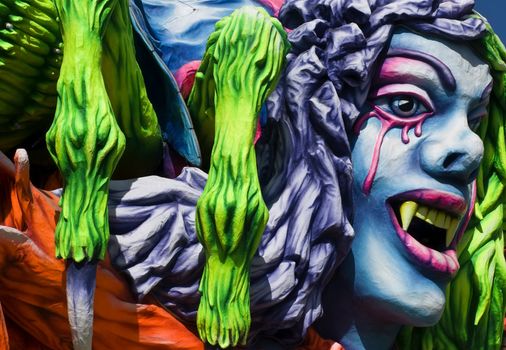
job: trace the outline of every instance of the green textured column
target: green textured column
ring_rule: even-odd
[[[53,159],[60,170],[65,182],[64,190],[60,203],[62,210],[56,230],[56,253],[58,257],[71,259],[77,262],[104,258],[109,234],[107,202],[109,181],[125,147],[125,138],[116,122],[105,86],[101,68],[102,56],[102,37],[117,0],[54,0],[60,19],[65,51],[57,86],[58,98],[56,114],[52,125],[46,136],[47,145]]]
[[[275,86],[283,66],[288,46],[285,33],[278,21],[270,17],[264,10],[248,7],[236,11],[230,16],[217,23],[215,32],[210,36],[205,56],[190,97],[189,104],[199,140],[203,140],[203,154],[209,154],[209,144],[213,144],[210,159],[209,177],[203,193],[197,204],[196,226],[198,237],[204,247],[206,262],[200,286],[201,298],[197,319],[199,334],[205,342],[225,348],[246,343],[251,321],[250,312],[250,263],[257,249],[268,219],[268,210],[263,200],[257,172],[254,139],[258,115],[265,100]]]
[[[125,136],[126,142],[126,148],[114,174],[114,178],[130,178],[151,175],[156,171],[162,160],[162,148],[163,144],[161,132],[156,114],[152,105],[148,98],[143,76],[137,62],[133,35],[133,31],[129,13],[128,1],[121,0],[113,12],[102,41],[103,49],[102,70],[106,88],[118,124]]]

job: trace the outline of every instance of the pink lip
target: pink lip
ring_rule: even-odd
[[[433,271],[454,276],[460,267],[458,261],[455,248],[456,244],[456,238],[447,250],[441,252],[430,248],[424,245],[419,242],[402,228],[399,223],[392,207],[387,202],[387,207],[390,213],[391,219],[397,234],[407,251],[414,260],[421,265]],[[405,201],[412,200],[418,203],[448,212],[462,217],[466,212],[467,205],[464,198],[451,193],[431,190],[416,190],[399,194],[391,199],[398,201]]]
[[[467,205],[466,200],[461,196],[456,195],[452,193],[440,191],[420,189],[422,190],[415,190],[402,193],[392,198],[393,200],[402,201],[412,200],[425,205],[448,212],[455,215],[461,216],[466,213]]]

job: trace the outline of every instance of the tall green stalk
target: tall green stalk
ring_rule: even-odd
[[[109,234],[107,202],[109,180],[125,148],[125,137],[118,125],[106,89],[102,72],[102,39],[114,8],[120,0],[54,0],[60,19],[65,51],[57,85],[58,99],[56,113],[53,123],[46,137],[48,148],[64,179],[65,185],[60,203],[62,210],[56,230],[56,253],[58,257],[73,260],[77,262],[104,258]]]
[[[257,173],[254,138],[261,106],[276,84],[283,66],[288,47],[286,36],[280,23],[261,9],[247,7],[236,11],[230,16],[217,23],[215,31],[209,38],[205,55],[189,100],[189,106],[199,139],[202,143],[204,161],[210,163],[208,180],[204,191],[197,204],[196,226],[198,238],[204,247],[206,262],[200,286],[201,299],[197,317],[197,324],[200,336],[205,342],[225,348],[246,343],[251,321],[250,312],[250,263],[257,249],[268,219],[268,210],[263,200]],[[209,161],[209,149],[212,144],[212,150]]]
[[[128,1],[120,1],[113,12],[102,41],[103,48],[102,63],[102,71],[108,96],[117,122],[126,139],[125,150],[114,173],[115,178],[129,178],[150,175],[156,171],[162,160],[162,136],[157,116],[147,94],[143,76],[137,62]]]

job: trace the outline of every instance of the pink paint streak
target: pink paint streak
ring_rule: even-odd
[[[410,142],[408,134],[409,131],[414,128],[415,136],[420,137],[422,134],[422,125],[425,120],[426,119],[434,114],[433,112],[429,112],[423,113],[415,117],[405,118],[399,118],[383,110],[377,106],[373,106],[373,111],[365,114],[355,123],[354,130],[355,134],[359,134],[364,123],[370,118],[375,117],[381,122],[381,129],[376,140],[373,152],[373,155],[370,168],[363,185],[362,189],[365,194],[369,194],[378,168],[381,147],[386,133],[393,128],[402,128],[401,140],[406,144]]]
[[[466,216],[463,222],[459,228],[458,232],[452,244],[456,247],[456,245],[461,239],[471,219],[474,212],[474,209],[476,201],[477,192],[476,183],[476,179],[472,184],[471,195],[471,199],[470,206],[466,214]]]
[[[283,4],[284,4],[284,0],[258,0],[258,2],[272,10],[274,16],[276,17],[279,15],[279,11]]]
[[[178,85],[178,87],[184,99],[187,100],[193,86],[196,73],[200,67],[201,61],[192,61],[185,64],[180,68],[179,68],[175,74],[175,79]]]
[[[396,94],[412,95],[421,100],[433,110],[430,100],[425,93],[414,85],[404,84],[413,80],[412,70],[414,66],[419,66],[418,70],[422,70],[432,67],[424,62],[414,59],[402,57],[389,57],[384,62],[378,75],[375,79],[375,85],[383,86],[371,95],[370,99]],[[426,112],[414,117],[404,118],[397,117],[383,110],[379,106],[374,106],[372,111],[359,118],[354,127],[354,131],[358,135],[364,123],[369,119],[375,116],[381,123],[381,129],[379,133],[375,144],[370,168],[363,185],[362,189],[365,194],[369,194],[371,190],[378,167],[382,143],[387,132],[393,128],[402,128],[401,136],[402,142],[407,145],[410,142],[408,134],[410,130],[414,128],[414,134],[419,138],[422,134],[422,125],[426,118],[432,116],[435,112]]]
[[[262,134],[262,131],[260,122],[258,120],[257,125],[255,136],[254,139],[254,144],[256,145],[257,142],[260,138]]]

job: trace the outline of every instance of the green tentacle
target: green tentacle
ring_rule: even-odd
[[[137,62],[136,57],[132,26],[130,18],[128,1],[119,1],[118,5],[114,10],[102,41],[103,49],[102,70],[106,88],[116,120],[126,139],[125,151],[114,173],[114,178],[130,178],[151,175],[156,171],[162,159],[162,150],[163,142],[157,116],[151,103],[148,98],[143,76]]]
[[[102,73],[102,38],[113,10],[119,0],[90,0],[84,1],[54,0],[61,20],[65,51],[57,86],[58,100],[55,119],[46,137],[48,148],[65,181],[65,187],[60,203],[62,210],[56,230],[56,253],[58,257],[72,259],[77,262],[104,258],[109,234],[107,202],[109,181],[125,147],[125,138],[118,125],[107,93]]]
[[[107,203],[109,181],[113,173],[118,177],[134,177],[154,173],[162,158],[162,138],[156,115],[147,94],[141,71],[136,61],[134,43],[127,0],[108,0],[75,2],[62,0],[54,0],[61,18],[65,44],[65,53],[58,83],[58,104],[53,124],[47,135],[48,148],[65,181],[65,189],[61,200],[62,212],[56,231],[57,255],[64,258],[72,258],[76,261],[100,259],[104,256],[109,234]]]
[[[268,210],[263,200],[258,179],[254,146],[254,139],[257,123],[257,117],[265,100],[276,84],[283,66],[288,47],[285,33],[278,21],[270,17],[263,9],[243,8],[217,23],[215,31],[209,38],[205,55],[189,100],[189,105],[202,149],[204,162],[210,163],[209,176],[206,186],[197,206],[196,225],[198,237],[204,247],[206,262],[199,290],[202,295],[197,317],[197,323],[200,336],[205,342],[225,348],[246,343],[250,325],[249,295],[250,273],[250,263],[257,249],[268,218]],[[209,152],[212,145],[212,150],[209,161]]]

